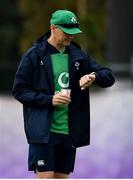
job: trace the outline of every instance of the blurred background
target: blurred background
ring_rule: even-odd
[[[26,50],[31,47],[34,41],[45,32],[49,30],[49,24],[51,13],[58,9],[67,9],[76,13],[80,22],[80,28],[83,30],[84,34],[76,36],[75,41],[79,43],[84,50],[92,56],[100,63],[111,68],[116,76],[116,84],[109,89],[91,88],[91,145],[84,147],[78,149],[74,174],[73,172],[70,178],[133,178],[133,114],[132,110],[133,96],[133,14],[133,0],[75,0],[71,1],[65,0],[33,0],[0,0],[0,40],[1,44],[0,53],[0,178],[34,178],[34,173],[27,171],[27,165],[28,147],[24,133],[23,126],[22,105],[11,96],[12,87],[15,73],[21,57]]]

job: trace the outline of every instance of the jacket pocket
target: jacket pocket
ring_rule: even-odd
[[[39,142],[44,139],[47,139],[49,134],[49,130],[51,125],[50,110],[46,108],[34,108],[28,107],[27,116],[27,121],[25,125],[26,133],[28,140],[30,140],[34,141],[34,140]]]

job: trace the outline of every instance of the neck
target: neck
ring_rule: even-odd
[[[54,37],[50,36],[48,40],[49,43],[53,46],[59,51],[65,47],[65,46],[62,45],[58,43]]]

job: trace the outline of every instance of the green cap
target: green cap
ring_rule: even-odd
[[[54,25],[60,29],[64,32],[68,34],[75,34],[82,33],[82,32],[79,28],[79,24],[77,20],[76,16],[73,12],[66,10],[59,10],[55,11],[52,15],[52,19],[51,17],[50,24],[53,25]]]

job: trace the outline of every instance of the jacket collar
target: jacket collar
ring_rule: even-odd
[[[70,46],[66,47],[68,48],[69,56],[70,54],[70,59],[71,63],[72,63],[78,60],[79,62],[79,60],[83,60],[85,58],[85,54],[84,53],[79,47],[75,46],[75,42],[73,45],[73,41]]]
[[[41,57],[42,60],[45,55],[47,51],[47,40],[50,36],[51,32],[49,30],[48,32],[44,34],[40,37],[39,37],[35,43],[34,44],[36,47],[40,57]]]
[[[81,49],[76,43],[72,41],[70,45],[68,46],[67,47],[68,52],[70,56],[70,60],[71,62],[83,59],[85,58],[85,54]],[[42,60],[43,58],[47,53],[47,39],[50,37],[51,33],[52,32],[48,31],[39,38],[38,39],[34,44],[37,48],[37,50],[39,51],[39,55],[41,56]]]

